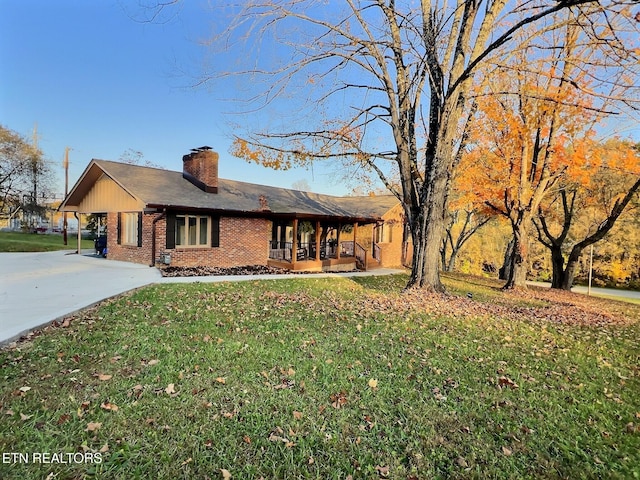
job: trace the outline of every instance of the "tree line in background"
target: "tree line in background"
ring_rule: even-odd
[[[47,201],[50,197],[53,183],[53,171],[50,163],[46,160],[42,151],[38,148],[36,138],[30,140],[18,133],[0,124],[0,215],[9,225],[12,219],[21,218],[21,228],[29,229],[35,228],[47,211]]]

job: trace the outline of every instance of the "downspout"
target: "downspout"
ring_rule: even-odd
[[[155,267],[156,249],[156,223],[160,220],[166,216],[166,207],[162,213],[153,219],[152,226],[152,236],[151,257],[151,261],[149,265],[151,267]]]

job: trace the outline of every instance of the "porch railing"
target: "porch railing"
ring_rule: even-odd
[[[275,260],[291,262],[293,253],[293,242],[269,241],[269,258]],[[312,260],[316,259],[316,242],[298,242],[295,255],[296,261]],[[320,260],[338,257],[338,246],[337,242],[331,241],[320,242]],[[350,242],[340,242],[340,257],[354,257],[354,242]]]

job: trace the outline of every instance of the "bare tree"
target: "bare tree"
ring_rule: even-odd
[[[346,158],[375,172],[403,206],[413,242],[412,272],[408,285],[443,290],[439,275],[440,249],[446,226],[446,210],[452,174],[467,141],[467,128],[476,111],[471,93],[479,73],[490,65],[503,62],[513,51],[531,46],[539,36],[563,26],[567,17],[556,15],[570,8],[580,14],[580,28],[609,50],[602,56],[616,56],[616,65],[637,63],[637,52],[626,47],[630,37],[599,26],[625,21],[628,29],[637,29],[631,10],[636,0],[513,0],[423,0],[416,2],[389,0],[346,0],[329,4],[307,0],[252,0],[233,14],[234,21],[211,41],[235,54],[236,64],[216,65],[202,83],[235,76],[234,90],[248,103],[244,111],[271,111],[269,126],[261,128],[253,121],[247,123],[247,131],[238,133],[233,152],[242,158],[276,168],[286,168],[294,164],[305,165],[315,160]],[[239,85],[244,77],[252,87],[243,97]],[[289,122],[282,120],[295,105],[305,112],[296,111]],[[397,176],[400,184],[388,180]]]

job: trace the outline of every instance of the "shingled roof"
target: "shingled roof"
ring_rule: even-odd
[[[380,219],[385,213],[398,204],[398,200],[392,195],[357,197],[339,197],[223,179],[219,179],[217,193],[207,193],[183,177],[182,172],[171,171],[110,161],[93,159],[90,163],[61,206],[60,210],[74,211],[98,179],[105,174],[131,195],[144,204],[146,208],[158,208],[202,210],[240,214],[254,214],[303,218],[333,219],[346,221],[373,222]]]

